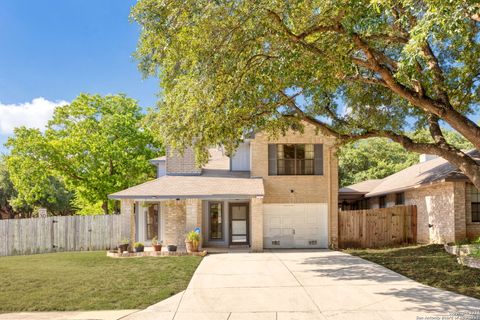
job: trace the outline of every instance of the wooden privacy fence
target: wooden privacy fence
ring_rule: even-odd
[[[415,243],[417,239],[417,210],[415,205],[397,206],[386,208],[362,210],[339,211],[339,244],[340,248],[371,248],[402,244],[405,243]]]
[[[94,215],[92,216],[61,216],[41,218],[0,220],[0,256],[4,256],[65,251],[106,250],[116,247],[121,240],[129,237],[129,218],[122,215]]]

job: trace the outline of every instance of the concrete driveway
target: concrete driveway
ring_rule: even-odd
[[[125,318],[130,320],[143,319],[197,319],[228,320],[251,319],[265,320],[308,319],[420,319],[424,317],[456,315],[463,313],[466,319],[480,319],[480,300],[425,286],[368,261],[339,252],[324,250],[326,251],[277,251],[257,254],[239,253],[208,255],[202,262],[196,271],[188,287],[184,292]]]

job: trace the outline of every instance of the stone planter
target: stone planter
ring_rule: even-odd
[[[123,253],[124,251],[128,251],[128,246],[130,245],[126,244],[120,244],[118,247],[118,251],[119,253]]]
[[[447,253],[458,256],[462,256],[469,255],[475,252],[480,249],[480,245],[476,244],[466,245],[451,245],[445,244],[444,247]]]
[[[194,243],[193,241],[185,241],[186,249],[186,251],[190,253],[193,252],[198,252],[198,243]]]
[[[467,256],[458,256],[457,259],[458,263],[472,268],[476,268],[480,269],[480,258]]]

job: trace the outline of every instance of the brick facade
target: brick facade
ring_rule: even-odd
[[[471,239],[475,239],[479,237],[480,237],[480,222],[472,222],[471,208],[471,204],[472,200],[470,197],[470,193],[468,192],[468,188],[474,186],[470,183],[467,184],[469,185],[465,184],[466,193],[465,191],[465,195],[466,221],[466,236]]]
[[[134,201],[129,199],[123,199],[122,201],[121,199],[121,204],[120,208],[122,216],[129,220],[130,231],[129,234],[129,240],[130,248],[133,248],[136,236],[136,227],[135,218],[134,205]]]
[[[305,128],[303,133],[292,131],[287,132],[285,136],[281,136],[272,141],[266,133],[257,133],[254,140],[250,142],[251,146],[251,177],[263,177],[265,192],[264,203],[327,203],[329,210],[329,244],[334,247],[338,244],[338,209],[337,205],[338,201],[338,160],[335,154],[335,139],[317,133],[316,129],[313,125],[305,124]],[[307,176],[268,176],[268,144],[272,143],[299,144],[323,144],[323,175]]]
[[[433,185],[409,190],[405,192],[405,205],[417,205],[417,242],[422,243],[442,243],[455,241],[454,199],[454,183],[450,182],[438,183]]]
[[[454,220],[455,240],[461,240],[467,237],[466,215],[467,211],[466,210],[466,182],[454,182]]]
[[[181,248],[185,248],[185,242],[186,216],[186,200],[169,200],[167,201],[162,201],[160,210],[163,214],[164,220],[164,245],[176,245]]]
[[[338,197],[338,161],[336,156],[335,139],[318,134],[314,126],[307,124],[303,133],[291,131],[275,140],[275,143],[300,144],[323,144],[323,175],[307,176],[268,176],[268,145],[270,141],[268,136],[259,132],[251,142],[251,177],[263,177],[265,193],[263,198],[244,199],[250,203],[250,243],[253,251],[263,251],[263,203],[323,203],[328,205],[329,233],[329,245],[336,248],[338,244],[338,209],[337,205]],[[160,209],[163,219],[163,245],[175,244],[181,248],[185,247],[184,241],[186,232],[202,226],[204,206],[201,199],[189,199],[185,200],[160,200]],[[183,154],[167,148],[166,167],[167,175],[199,175],[203,171],[196,166],[194,152],[191,148],[184,150]]]
[[[251,215],[251,247],[253,251],[263,251],[263,198],[253,198],[250,205]]]
[[[181,153],[178,151],[167,148],[166,153],[166,171],[167,175],[200,175],[202,171],[201,168],[196,165],[195,154],[192,148],[187,148]]]

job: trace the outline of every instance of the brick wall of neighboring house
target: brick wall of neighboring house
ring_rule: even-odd
[[[473,239],[480,237],[480,222],[472,222],[471,207],[471,201],[472,201],[469,193],[467,184],[465,184],[466,193],[465,194],[466,219],[466,237]],[[472,186],[471,182],[469,185]]]
[[[169,175],[198,175],[202,172],[201,168],[196,165],[195,160],[195,154],[192,148],[188,148],[183,151],[183,154],[178,151],[167,148],[166,153],[166,173]]]
[[[185,248],[185,242],[186,216],[186,201],[184,200],[176,201],[178,200],[170,200],[168,201],[162,201],[160,210],[163,212],[164,222],[164,245],[176,245],[181,248]]]
[[[454,182],[454,213],[455,235],[455,240],[457,241],[467,238],[466,213],[466,183],[462,181],[459,182]]]
[[[454,182],[443,182],[428,186],[412,189],[405,192],[405,203],[408,205],[417,205],[417,241],[420,243],[442,243],[455,241],[455,237],[454,198]],[[432,225],[431,229],[428,224]]]
[[[264,203],[327,203],[329,208],[329,214],[330,242],[335,245],[338,235],[338,161],[335,155],[334,137],[327,137],[317,133],[313,125],[306,124],[303,133],[290,131],[284,136],[280,136],[272,142],[266,133],[257,133],[254,140],[251,143],[251,177],[263,177],[265,192]],[[323,175],[309,176],[268,176],[268,143],[303,144],[323,144]]]

